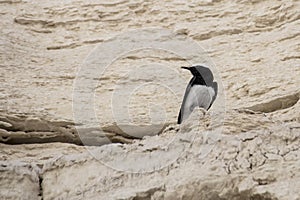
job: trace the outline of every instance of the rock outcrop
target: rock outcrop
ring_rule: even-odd
[[[0,187],[1,199],[114,199],[122,200],[170,199],[234,199],[295,200],[300,198],[300,137],[300,62],[299,30],[300,26],[300,3],[294,0],[280,1],[227,1],[221,0],[160,2],[121,0],[107,2],[99,1],[52,1],[44,2],[16,0],[1,0],[0,68]],[[198,110],[181,126],[175,124],[183,94],[190,75],[180,70],[180,66],[189,64],[199,61],[211,66],[220,87],[218,97],[211,110],[205,114]],[[93,71],[83,71],[87,67],[92,67]]]

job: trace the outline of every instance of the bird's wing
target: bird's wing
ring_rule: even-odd
[[[203,66],[196,66],[196,68],[200,74],[202,79],[206,82],[204,82],[205,85],[209,85],[213,82],[214,78],[212,71],[211,72],[210,68]]]
[[[178,117],[177,123],[180,124],[181,124],[182,120],[182,115],[184,114],[183,111],[186,100],[192,86],[196,78],[194,76],[190,81],[186,88],[185,93],[181,106]]]
[[[207,110],[209,110],[215,100],[217,96],[218,90],[218,86],[217,82],[213,82],[212,85],[213,88],[215,93],[213,97],[212,96],[212,100],[210,104],[210,105]]]

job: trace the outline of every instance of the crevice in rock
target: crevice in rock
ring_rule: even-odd
[[[255,112],[258,112],[269,113],[284,109],[289,108],[295,105],[299,100],[300,96],[300,91],[299,93],[295,93],[293,94],[280,97],[267,102],[258,104],[245,108],[246,109],[251,110]]]
[[[98,146],[111,143],[131,143],[133,139],[137,139],[138,138],[128,135],[120,133],[121,130],[117,130],[115,126],[103,128],[101,129],[97,127],[91,128],[77,127],[73,122],[65,121],[52,121],[34,116],[14,114],[8,114],[0,114],[0,142],[8,144],[22,144],[45,143],[59,142],[66,143],[70,143],[78,145]]]
[[[129,195],[131,196],[125,199],[140,200],[150,200],[154,198],[152,197],[158,194],[164,195],[162,194],[166,192],[165,184],[161,186],[153,187],[145,189],[146,190],[137,191],[131,195]],[[122,198],[123,200],[122,196],[120,199]]]
[[[22,3],[22,1],[20,0],[21,1],[15,0],[2,0],[4,1],[0,1],[0,4],[15,4]]]
[[[88,136],[91,133],[87,132],[86,137],[79,137],[77,133],[74,137],[66,134],[62,134],[58,132],[20,132],[22,131],[11,132],[0,129],[0,143],[11,144],[11,145],[26,144],[49,143],[53,143],[57,142],[64,143],[69,143],[82,146],[82,145],[89,146],[99,146],[112,143],[120,143],[125,144],[132,143],[133,140],[138,138],[126,137],[111,133],[103,132],[109,134],[100,137],[98,136]],[[95,140],[101,138],[103,138],[101,142]]]
[[[77,145],[82,145],[82,144],[79,138],[73,139],[67,137],[63,135],[61,136],[51,136],[52,133],[50,131],[49,136],[44,137],[42,136],[35,136],[31,135],[23,136],[16,135],[8,136],[1,136],[0,138],[0,142],[13,145],[23,144],[27,144],[46,143],[60,142],[63,143],[71,143]]]
[[[252,200],[277,200],[277,198],[272,198],[271,195],[267,193],[263,194],[244,194],[243,192],[241,193],[236,195],[232,195],[234,196],[234,199],[239,200],[249,199]],[[230,198],[229,198],[227,199],[232,199]]]
[[[43,200],[43,188],[42,184],[43,182],[43,178],[41,174],[39,176],[39,194],[40,200]]]
[[[80,42],[76,42],[72,43],[59,45],[53,46],[51,46],[47,47],[47,50],[56,50],[67,49],[71,49],[79,47],[86,45],[88,45],[100,43],[104,41],[104,39],[95,39],[93,40],[89,40]]]

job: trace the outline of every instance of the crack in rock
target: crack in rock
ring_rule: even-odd
[[[300,96],[300,92],[299,92],[297,93],[296,93],[276,98],[267,102],[257,104],[246,108],[246,109],[251,110],[255,112],[261,112],[268,113],[284,109],[289,108],[295,105],[299,100]]]
[[[6,114],[0,113],[0,142],[8,144],[19,144],[42,143],[61,142],[66,143],[70,143],[78,145],[88,145],[97,146],[105,144],[114,143],[131,143],[133,139],[137,138],[123,134],[122,135],[120,131],[116,131],[116,127],[106,127],[102,129],[97,127],[91,128],[86,128],[80,125],[79,124],[76,128],[74,123],[69,121],[57,121],[49,120],[26,114]],[[78,130],[80,130],[81,135],[79,135]]]

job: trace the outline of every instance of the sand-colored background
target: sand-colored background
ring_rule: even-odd
[[[0,159],[0,194],[3,199],[184,199],[299,199],[300,175],[299,151],[300,117],[300,64],[300,2],[295,0],[281,1],[222,1],[166,1],[162,2],[146,1],[62,1],[0,0],[0,60]],[[86,141],[89,145],[108,142],[107,137],[114,142],[123,142],[109,145],[83,147],[74,126],[73,105],[74,84],[84,62],[97,46],[110,41],[117,41],[119,34],[143,28],[169,29],[176,36],[193,39],[204,49],[205,55],[211,59],[222,89],[219,98],[206,117],[197,117],[198,110],[181,128],[175,124],[185,86],[179,81],[188,82],[191,75],[180,69],[187,61],[162,51],[147,51],[131,52],[111,65],[103,76],[98,77],[95,92],[95,105],[96,113],[104,132],[97,134],[97,130],[85,128]],[[120,85],[142,85],[141,89],[130,95],[130,115],[136,127],[149,123],[153,117],[158,121],[161,117],[169,126],[158,136],[148,136],[141,139],[133,139],[120,130],[115,122],[116,118],[111,111],[116,104],[110,102],[116,89]],[[156,62],[165,69],[151,80],[155,71],[149,70],[131,77],[126,75],[138,67]],[[170,80],[176,87],[176,95],[166,88],[143,84],[157,79]],[[171,68],[177,76],[169,77],[164,73],[167,67]],[[214,124],[210,123],[221,112],[222,122]],[[209,154],[203,150],[210,149]]]

